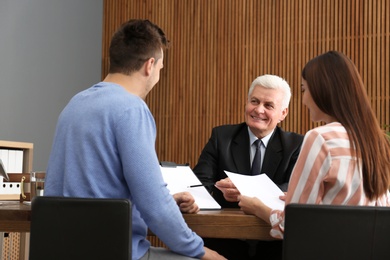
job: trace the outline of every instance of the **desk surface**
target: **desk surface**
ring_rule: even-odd
[[[18,201],[0,201],[0,232],[30,232],[31,210],[31,206],[23,204]]]
[[[190,228],[202,237],[219,238],[236,238],[245,239],[270,240],[273,238],[269,235],[270,226],[265,222],[254,216],[244,214],[243,212],[237,209],[225,209],[221,210],[203,210],[196,214],[183,214],[184,217]],[[0,232],[30,232],[31,210],[31,206],[20,203],[17,201],[0,201]]]
[[[238,209],[224,209],[220,210],[203,210],[196,214],[182,214],[190,228],[202,237],[217,238],[233,238],[244,239],[267,240],[273,240],[269,233],[270,233],[270,225],[264,221],[252,215],[247,215]]]

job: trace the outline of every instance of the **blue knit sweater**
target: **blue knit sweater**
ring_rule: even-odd
[[[105,198],[129,198],[132,203],[132,259],[138,259],[144,255],[151,245],[146,239],[148,228],[162,240],[171,250],[183,255],[200,258],[204,253],[202,239],[188,228],[177,205],[167,189],[162,177],[158,159],[155,150],[156,128],[154,119],[145,102],[140,98],[127,92],[124,88],[116,84],[101,82],[75,95],[61,113],[58,122],[48,165],[45,187],[45,195],[50,196],[92,197]]]

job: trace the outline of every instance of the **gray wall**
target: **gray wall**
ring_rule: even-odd
[[[56,123],[59,114],[71,97],[78,92],[101,80],[102,25],[103,17],[103,0],[0,0],[0,140],[27,142],[34,143],[34,154],[33,169],[38,170],[46,170]]]

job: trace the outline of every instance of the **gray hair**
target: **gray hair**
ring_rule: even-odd
[[[274,75],[265,74],[256,78],[252,83],[249,89],[248,94],[248,100],[256,86],[261,86],[268,89],[278,89],[282,90],[283,94],[282,105],[282,109],[287,108],[288,108],[291,97],[291,90],[289,85],[286,80],[278,76]]]

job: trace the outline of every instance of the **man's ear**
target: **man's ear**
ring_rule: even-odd
[[[279,122],[283,121],[287,115],[288,113],[288,108],[286,108],[282,110],[282,114],[279,120]]]
[[[146,76],[149,76],[151,74],[153,67],[155,63],[155,58],[151,57],[153,58],[150,58],[146,61],[144,65],[145,71]]]

